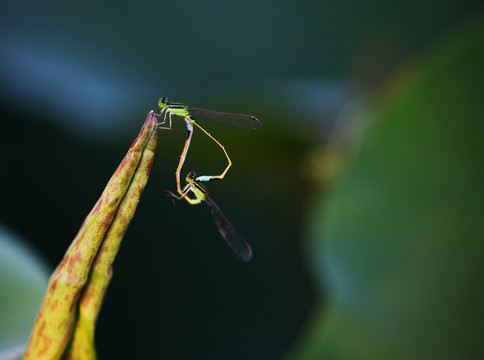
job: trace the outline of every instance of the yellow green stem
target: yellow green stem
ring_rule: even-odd
[[[120,244],[121,239],[134,213],[138,201],[150,173],[157,136],[157,119],[154,112],[150,112],[139,134],[108,183],[104,191],[92,210],[84,221],[76,237],[68,249],[63,259],[50,278],[48,289],[42,305],[40,309],[24,354],[24,359],[59,359],[64,355],[68,358],[74,358],[69,352],[83,358],[95,358],[93,339],[94,326],[104,293],[111,276],[111,266]],[[67,354],[65,352],[75,329],[76,334]],[[80,348],[88,350],[92,355],[77,353]],[[79,335],[77,335],[77,329],[81,329]]]

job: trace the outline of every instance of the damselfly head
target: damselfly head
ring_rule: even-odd
[[[163,109],[164,108],[167,106],[168,102],[168,101],[167,97],[163,97],[159,99],[158,106]]]
[[[194,181],[196,177],[196,173],[194,171],[190,171],[192,172],[189,172],[186,178],[186,182],[189,183],[193,182]]]

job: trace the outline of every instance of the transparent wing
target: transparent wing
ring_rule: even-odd
[[[234,252],[238,256],[244,261],[247,262],[251,260],[252,256],[252,251],[250,246],[245,240],[242,236],[235,228],[227,219],[223,214],[220,209],[215,203],[209,196],[205,196],[205,203],[210,207],[211,213],[220,233],[224,239]]]
[[[190,114],[196,119],[194,120],[203,119],[208,120],[222,125],[234,128],[248,130],[254,130],[260,128],[261,124],[259,120],[255,117],[250,115],[229,113],[225,112],[220,112],[206,109],[198,108],[194,108],[190,107],[189,110]]]

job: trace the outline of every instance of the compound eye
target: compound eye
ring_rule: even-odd
[[[190,172],[189,172],[186,178],[186,181],[189,182],[189,183],[194,181],[196,177],[196,173],[192,171]]]

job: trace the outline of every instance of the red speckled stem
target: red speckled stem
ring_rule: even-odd
[[[58,359],[65,355],[70,356],[65,351],[78,324],[90,324],[93,334],[95,321],[111,274],[111,266],[120,244],[121,239],[131,219],[150,172],[157,140],[157,118],[151,110],[139,134],[108,183],[100,198],[84,221],[76,237],[70,246],[61,262],[51,277],[46,295],[37,317],[23,359]],[[96,358],[93,346],[90,354],[79,354],[80,358]],[[73,349],[74,342],[68,348]]]

